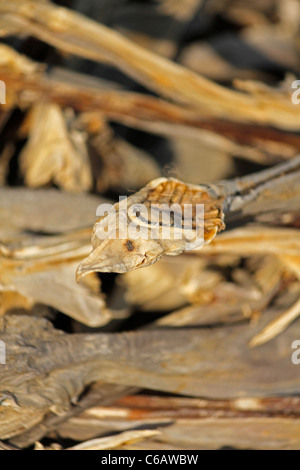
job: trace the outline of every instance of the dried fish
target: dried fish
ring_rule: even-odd
[[[300,288],[300,142],[299,87],[299,5],[298,0],[255,0],[249,3],[239,0],[127,2],[123,0],[88,0],[64,9],[48,0],[0,0],[0,36],[6,39],[0,46],[0,85],[6,84],[6,104],[0,105],[0,354],[0,440],[0,450],[33,447],[37,450],[88,449],[206,449],[230,446],[237,448],[299,448],[299,382],[292,345],[299,336]],[[84,193],[106,193],[113,201]],[[36,188],[57,185],[60,190]],[[131,195],[116,202],[118,194]]]
[[[68,130],[67,120],[58,106],[54,104],[48,104],[44,103],[35,105],[32,109],[28,118],[31,122],[29,139],[20,156],[21,161],[20,165],[25,178],[26,184],[30,187],[38,187],[46,185],[51,182],[53,182],[63,189],[74,192],[79,192],[91,190],[92,185],[92,178],[91,169],[86,144],[86,140],[85,135],[74,129]]]
[[[67,449],[70,450],[100,450],[115,449],[119,448],[124,445],[130,445],[145,439],[155,436],[161,433],[156,430],[141,430],[139,431],[132,431],[124,432],[114,436],[103,438],[95,439],[82,443]]]
[[[217,233],[226,227],[223,222],[225,212],[225,221],[234,221],[237,217],[241,219],[250,215],[263,217],[266,212],[270,215],[269,206],[278,216],[285,208],[298,214],[300,193],[299,178],[300,156],[290,162],[239,180],[225,181],[217,185],[204,186],[186,185],[178,180],[168,179],[155,180],[148,184],[144,189],[115,205],[107,215],[99,219],[94,226],[92,241],[93,250],[89,257],[81,263],[77,271],[78,279],[87,274],[95,271],[106,272],[126,272],[137,268],[149,266],[160,258],[163,254],[176,255],[188,250],[201,248],[198,236],[196,245],[188,243],[183,225],[177,225],[169,219],[165,222],[171,230],[168,239],[164,238],[164,234],[157,218],[151,219],[153,212],[149,210],[152,203],[159,204],[166,204],[169,208],[173,203],[186,204],[192,205],[194,214],[197,203],[204,205],[204,226],[198,225],[193,215],[191,232],[195,234],[200,229],[205,242],[210,243]],[[132,222],[135,229],[143,229],[145,233],[138,239],[130,239],[129,227]],[[147,214],[140,214],[139,204],[147,207]],[[119,232],[114,234],[113,230],[126,231],[127,237],[122,237]],[[272,191],[276,197],[270,198]],[[283,238],[279,243],[286,243]],[[290,195],[288,199],[287,184]],[[183,224],[182,213],[180,219]],[[153,226],[156,230],[153,235]],[[117,223],[116,214],[119,218]],[[252,250],[256,248],[253,244]]]
[[[55,308],[90,326],[97,326],[107,323],[111,318],[110,312],[106,309],[103,297],[99,295],[100,287],[96,277],[93,281],[89,279],[86,285],[77,285],[75,279],[75,273],[78,262],[88,250],[88,246],[80,238],[75,243],[71,236],[69,242],[64,236],[60,241],[59,237],[49,237],[48,240],[43,239],[44,247],[36,243],[32,246],[11,250],[7,246],[2,248],[2,255],[0,259],[0,290],[7,295],[15,293],[20,294],[11,298],[11,302],[6,304],[9,308],[20,306],[20,295],[26,299],[22,303],[30,307],[36,303],[41,303]],[[96,292],[91,287],[96,285]]]
[[[15,60],[16,52],[5,47],[3,56],[7,58],[0,75],[9,86],[11,101],[23,108],[34,106],[36,102],[50,101],[60,106],[72,108],[77,111],[94,113],[79,118],[79,124],[87,120],[89,124],[85,131],[93,137],[96,127],[101,135],[101,139],[96,139],[101,149],[110,133],[104,132],[104,142],[102,141],[103,131],[106,127],[104,118],[111,119],[132,127],[172,138],[180,136],[190,139],[196,139],[213,151],[241,157],[261,163],[267,164],[294,157],[300,150],[300,139],[295,133],[259,127],[248,123],[238,122],[233,124],[230,120],[210,117],[208,113],[204,116],[197,111],[140,93],[132,93],[120,90],[112,83],[107,84],[101,80],[92,80],[87,76],[81,76],[54,71],[50,75],[42,72],[42,67],[30,60],[29,65],[36,68],[35,74],[25,75],[26,69],[25,65],[21,77],[10,64]],[[127,175],[129,168],[129,164],[138,162],[138,168],[143,167],[138,174],[140,176],[149,171],[148,180],[155,177],[153,173],[158,171],[152,159],[148,156],[139,161],[138,157],[143,154],[128,143],[119,138],[114,140],[113,145],[118,159],[125,167]],[[26,59],[18,54],[18,61],[22,63]],[[244,87],[249,86],[249,82],[245,82]],[[107,164],[109,170],[113,165]],[[132,184],[132,176],[128,182]],[[79,125],[79,132],[83,130]],[[106,144],[103,149],[107,151]],[[129,174],[133,171],[131,166]],[[108,176],[112,174],[110,169]],[[101,184],[103,189],[103,177]],[[140,186],[146,183],[143,181]],[[241,82],[236,82],[241,86]],[[115,179],[115,169],[113,173]]]
[[[190,249],[194,249],[203,243],[203,238],[206,243],[210,242],[220,230],[224,229],[222,206],[222,197],[214,198],[206,187],[187,185],[175,179],[160,178],[151,182],[144,188],[135,194],[115,205],[112,210],[95,224],[92,237],[92,243],[94,250],[88,258],[81,263],[77,271],[78,279],[87,274],[95,271],[110,272],[126,272],[139,267],[146,267],[158,260],[163,254],[176,255]],[[177,211],[174,215],[172,222],[170,218],[160,221],[160,212],[159,205],[176,206]],[[192,210],[190,216],[190,227],[184,225],[182,214],[183,204],[190,204]],[[135,239],[131,239],[129,234],[123,239],[121,232],[128,234],[130,225],[132,230],[143,231],[142,236],[138,235]],[[196,204],[205,206],[204,223],[197,217]],[[139,208],[143,205],[148,214],[139,214]],[[150,215],[153,219],[153,208],[157,205],[155,220],[151,220]],[[113,230],[117,231],[113,238]],[[117,219],[121,221],[116,225]]]
[[[91,326],[98,326],[106,323],[112,318],[112,314],[106,307],[104,298],[101,294],[99,281],[95,278],[87,278],[87,283],[80,285],[76,284],[75,275],[77,265],[89,251],[90,226],[93,220],[97,205],[101,200],[91,196],[65,195],[53,190],[32,191],[24,189],[1,188],[0,211],[3,224],[0,230],[1,239],[0,248],[0,265],[1,313],[16,308],[30,309],[33,305],[40,303],[53,307],[79,321]],[[56,234],[60,232],[66,232],[61,235]]]
[[[155,161],[148,153],[137,148],[119,137],[116,136],[111,128],[106,121],[99,116],[99,113],[83,113],[77,125],[84,128],[90,135],[88,142],[96,155],[100,161],[95,164],[96,170],[93,174],[96,179],[97,190],[102,193],[109,189],[126,190],[126,191],[142,187],[150,180],[160,176],[160,171],[159,167]]]
[[[110,430],[118,432],[149,425],[159,427],[160,433],[152,439],[125,447],[126,450],[148,449],[197,449],[222,447],[231,445],[238,448],[260,448],[264,449],[281,448],[299,448],[298,430],[299,422],[299,397],[283,397],[261,398],[245,397],[233,400],[212,400],[182,397],[163,397],[155,395],[136,395],[121,398],[109,406],[94,407],[84,412],[76,418],[72,418],[61,425],[58,431],[61,437],[79,440],[92,439],[96,436],[103,435]]]
[[[93,60],[104,61],[116,65],[131,76],[160,94],[175,101],[216,117],[230,117],[231,120],[272,125],[280,128],[298,130],[300,125],[299,112],[290,99],[289,93],[283,94],[274,92],[271,96],[267,93],[258,92],[254,89],[252,95],[227,89],[186,69],[178,64],[172,62],[140,47],[119,34],[76,13],[65,8],[59,8],[46,1],[41,3],[30,0],[11,0],[8,4],[7,0],[0,0],[0,11],[3,19],[13,31],[18,26],[23,33],[35,36],[44,41],[69,53],[80,55]]]
[[[215,297],[214,287],[219,286],[222,279],[221,273],[208,268],[204,260],[198,256],[181,257],[180,258],[168,257],[162,259],[157,263],[150,266],[142,270],[129,272],[119,278],[119,282],[126,286],[126,298],[130,304],[138,305],[144,311],[152,310],[156,311],[173,310],[183,306],[188,302],[199,304]]]
[[[249,328],[248,324],[210,329],[162,329],[115,334],[66,334],[55,329],[47,320],[31,316],[9,315],[0,318],[0,339],[6,343],[8,363],[0,367],[0,438],[5,439],[19,434],[41,421],[47,413],[64,414],[88,384],[100,380],[121,385],[148,388],[199,397],[224,398],[234,398],[299,393],[299,380],[291,360],[291,343],[299,334],[299,324],[295,324],[294,331],[288,330],[271,342],[260,347],[260,351],[248,348],[246,344],[259,327]]]
[[[9,242],[35,234],[55,235],[91,227],[95,219],[96,210],[99,204],[109,202],[106,199],[86,194],[73,194],[63,193],[55,189],[40,189],[32,190],[22,187],[14,188],[10,187],[0,188],[0,214],[1,218],[0,233],[0,238],[2,243]]]

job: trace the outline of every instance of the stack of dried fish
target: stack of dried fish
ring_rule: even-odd
[[[109,0],[69,1],[70,9],[43,0],[0,0],[0,80],[5,83],[5,104],[0,104],[0,448],[70,449],[137,449],[300,448],[300,386],[297,349],[300,343],[300,195],[300,107],[297,103],[297,80],[300,76],[300,10],[298,0],[246,2],[158,0],[154,2],[115,1],[112,9]],[[203,247],[175,234],[184,230],[173,222],[170,227],[171,238],[166,239],[151,212],[145,219],[132,210],[140,203],[149,208],[152,203],[204,205]],[[99,237],[99,232],[115,213],[123,214],[126,226],[133,223],[147,232],[156,227],[156,236],[146,239]],[[95,218],[100,203],[112,208],[102,218]],[[197,232],[197,219],[193,216],[190,233]]]

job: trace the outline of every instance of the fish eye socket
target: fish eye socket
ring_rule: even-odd
[[[125,248],[130,252],[132,252],[134,249],[134,245],[132,241],[131,240],[127,240],[124,244]]]
[[[134,215],[137,217],[139,217],[141,214],[140,210],[138,206],[134,206],[133,211]]]
[[[130,215],[128,216],[135,217],[139,218],[141,215],[141,211],[139,207],[138,206],[134,206],[130,208],[129,209],[128,214]]]

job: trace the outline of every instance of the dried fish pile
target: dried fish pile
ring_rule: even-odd
[[[162,450],[239,448],[266,449],[300,449],[300,332],[300,97],[295,80],[300,79],[300,3],[296,0],[276,1],[158,0],[154,2],[114,1],[74,0],[54,3],[40,0],[0,0],[0,84],[5,83],[5,101],[0,108],[0,449],[148,449]],[[192,207],[191,224],[187,232],[173,220],[169,225],[171,237],[164,236],[163,227],[150,211],[144,216],[134,209],[140,204],[147,208],[156,203]],[[103,226],[111,227],[116,213],[129,226],[145,231],[149,238],[112,238]],[[191,244],[189,237],[200,229],[194,209],[198,203],[204,207],[203,244]],[[99,218],[98,209],[105,204],[109,208]]]

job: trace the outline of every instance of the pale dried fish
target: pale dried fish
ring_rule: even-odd
[[[103,325],[112,318],[112,313],[107,307],[100,289],[99,280],[94,276],[86,278],[86,283],[80,286],[76,284],[75,274],[78,263],[90,252],[91,226],[95,218],[96,208],[104,199],[88,195],[79,195],[62,193],[56,190],[32,190],[21,188],[1,188],[0,193],[0,212],[2,223],[0,229],[0,274],[1,306],[0,313],[17,308],[30,309],[33,305],[40,303],[50,306],[92,327]]]
[[[166,204],[169,208],[175,203],[192,205],[193,220],[191,233],[197,234],[197,229],[202,229],[203,242],[210,243],[219,231],[225,228],[223,220],[225,215],[229,222],[251,216],[268,217],[273,213],[286,215],[289,210],[299,214],[300,188],[300,156],[289,162],[244,178],[222,182],[218,184],[205,186],[187,185],[177,180],[164,178],[150,182],[147,186],[135,194],[117,204],[103,217],[98,220],[94,226],[92,241],[93,250],[89,257],[81,263],[77,271],[77,279],[93,271],[121,273],[148,266],[157,261],[164,254],[175,255],[202,247],[197,236],[195,246],[188,243],[183,226],[176,227],[174,221],[168,220],[170,230],[168,239],[164,238],[163,227],[157,218],[152,220],[153,214],[151,204]],[[282,229],[289,239],[283,238],[283,234],[276,232],[276,243],[266,247],[267,252],[276,253],[276,245],[278,254],[297,254],[290,243],[293,236],[299,239],[299,231]],[[198,227],[194,217],[195,209],[198,204],[204,205],[204,227]],[[135,229],[144,230],[142,238],[130,240],[129,227],[133,222]],[[267,228],[262,237],[258,230],[256,236],[261,246],[266,246]],[[253,239],[247,243],[248,232],[242,244],[250,245],[249,252],[257,252],[256,245],[253,245]],[[144,205],[148,211],[146,216],[135,208]],[[121,230],[126,232],[127,237],[120,236]],[[238,245],[231,250],[238,252]],[[119,217],[117,223],[116,213]],[[152,232],[154,226],[156,232]],[[226,233],[224,239],[226,245]]]
[[[28,310],[29,312],[33,307],[36,301],[26,296],[22,295],[16,291],[12,290],[4,290],[0,283],[0,315],[2,315],[9,311],[16,309]]]
[[[165,257],[157,263],[142,270],[129,272],[122,276],[119,280],[127,286],[126,297],[130,303],[138,305],[142,311],[165,310],[173,310],[187,304],[192,305],[173,312],[159,319],[157,324],[167,326],[200,325],[233,322],[247,318],[252,319],[267,308],[275,295],[279,293],[284,274],[287,283],[285,269],[280,260],[273,256],[258,256],[260,261],[254,272],[249,273],[246,261],[243,271],[237,268],[241,258],[227,254],[224,266],[222,271],[222,255],[204,256],[197,253],[182,255],[178,258]],[[263,286],[257,281],[257,277],[264,276],[265,282]],[[228,269],[234,282],[227,281]]]
[[[34,74],[19,76],[9,61],[1,71],[1,77],[6,81],[13,102],[22,108],[27,108],[39,102],[50,102],[55,103],[65,108],[70,107],[79,112],[94,112],[93,119],[103,124],[103,117],[117,121],[132,127],[156,134],[174,138],[179,136],[196,139],[206,146],[223,154],[234,155],[261,163],[268,164],[294,157],[300,150],[300,137],[293,133],[270,128],[261,128],[254,125],[211,117],[207,112],[205,117],[197,111],[147,95],[119,90],[112,84],[103,83],[103,80],[91,80],[89,76],[81,76],[63,73],[55,70],[48,74],[39,72]],[[151,171],[148,179],[154,178],[153,173],[156,169],[153,161],[146,161],[147,171]],[[135,154],[140,153],[126,142],[126,158],[130,147]],[[16,53],[12,49],[11,53],[13,57]],[[89,133],[93,134],[93,130],[89,129]],[[123,144],[121,140],[121,149]]]
[[[6,302],[6,308],[16,308],[20,306],[20,296],[23,300],[21,306],[30,307],[37,303],[45,304],[54,308],[89,326],[94,327],[105,324],[112,318],[111,313],[106,307],[105,301],[100,292],[100,284],[97,278],[87,279],[86,285],[78,285],[75,280],[75,274],[78,263],[89,250],[88,240],[90,229],[67,236],[57,236],[41,237],[40,245],[37,236],[34,245],[24,245],[24,241],[17,246],[0,245],[0,290],[8,296],[10,294],[10,302]],[[14,293],[20,294],[14,297]]]
[[[300,126],[300,115],[296,106],[291,102],[290,94],[274,93],[271,98],[268,94],[260,93],[248,94],[223,87],[179,65],[140,47],[126,38],[108,28],[65,8],[60,8],[47,1],[42,2],[18,0],[0,0],[0,13],[9,26],[14,29],[18,27],[25,34],[32,35],[64,51],[102,62],[104,60],[111,64],[115,65],[146,86],[158,93],[175,101],[216,117],[226,117],[232,120],[272,125],[280,128],[297,130]]]
[[[0,339],[6,343],[8,362],[0,367],[0,438],[5,439],[21,433],[24,429],[24,421],[30,427],[50,411],[57,414],[65,413],[87,385],[99,380],[121,385],[155,389],[172,393],[214,398],[238,398],[242,396],[262,396],[299,393],[300,382],[290,358],[292,340],[300,334],[300,325],[296,323],[293,331],[288,330],[273,341],[262,346],[263,362],[256,349],[249,349],[246,345],[252,335],[258,330],[257,326],[251,329],[248,324],[206,329],[162,329],[114,334],[66,334],[55,329],[47,320],[31,316],[7,315],[0,317]]]
[[[300,231],[296,229],[285,227],[262,227],[260,228],[255,226],[238,229],[223,235],[213,244],[205,249],[205,251],[239,253],[242,257],[243,253],[247,253],[247,256],[258,253],[262,255],[267,253],[275,255],[281,263],[283,268],[286,268],[300,280],[300,259],[298,255],[300,250]],[[275,319],[260,332],[251,339],[249,346],[254,347],[269,341],[281,333],[300,315],[299,299],[295,304]]]
[[[236,254],[240,256],[261,255],[267,255],[265,254],[275,255],[283,259],[287,256],[298,256],[300,248],[300,232],[297,228],[283,227],[270,227],[263,225],[256,224],[239,228],[223,233],[209,245],[203,247],[203,252],[208,254],[227,253]]]
[[[2,70],[5,71],[6,69],[13,70],[15,74],[20,76],[33,75],[37,76],[45,70],[46,66],[38,63],[19,53],[7,45],[1,43],[0,50],[1,51],[0,58],[0,65]]]
[[[151,182],[144,188],[135,194],[115,205],[108,214],[97,221],[94,227],[92,238],[93,251],[88,258],[81,263],[77,271],[78,280],[83,276],[94,271],[123,273],[141,267],[146,267],[158,260],[163,254],[174,255],[202,246],[203,242],[209,243],[220,230],[224,229],[222,206],[223,196],[216,197],[210,189],[204,186],[198,186],[185,184],[175,179],[160,178]],[[153,206],[164,205],[171,206],[176,204],[177,213],[168,222],[160,221],[158,209],[155,220],[150,220],[153,215]],[[190,204],[191,209],[190,227],[184,227],[182,215],[178,209],[183,209],[185,204]],[[142,229],[147,239],[140,238],[130,239],[129,229],[130,225],[138,230]],[[204,227],[201,220],[197,218],[196,205],[204,205]],[[147,211],[147,215],[140,214],[138,209],[142,204]],[[126,230],[127,235],[125,239],[119,235]],[[116,224],[116,213],[120,223]],[[110,230],[116,230],[115,234]]]
[[[247,396],[233,400],[218,400],[200,399],[189,397],[171,397],[152,395],[130,395],[120,399],[111,405],[94,407],[62,424],[58,430],[58,434],[64,438],[80,440],[92,439],[100,435],[104,435],[109,432],[120,432],[133,427],[139,429],[148,425],[159,427],[160,434],[153,439],[133,445],[126,446],[126,450],[143,449],[188,449],[219,448],[230,444],[236,448],[298,448],[300,440],[297,430],[299,426],[299,397],[283,397],[255,398]]]
[[[255,347],[263,344],[272,339],[285,330],[294,320],[300,316],[300,297],[297,302],[287,311],[274,320],[266,327],[259,333],[252,338],[249,343],[249,347]]]
[[[151,179],[158,178],[161,174],[159,166],[151,156],[145,151],[139,149],[123,139],[116,136],[112,129],[105,120],[98,112],[81,114],[76,127],[83,128],[89,135],[89,144],[95,153],[95,157],[99,157],[99,163],[95,161],[93,176],[95,177],[96,181],[97,190],[102,193],[112,188],[119,190],[124,189],[126,191],[142,187]]]
[[[132,394],[136,392],[135,388],[106,383],[102,381],[97,381],[89,386],[83,395],[64,413],[60,415],[51,412],[45,416],[45,418],[35,426],[23,432],[11,440],[12,443],[19,448],[23,448],[33,444],[44,437],[46,433],[48,434],[57,429],[64,421],[69,420],[72,416],[76,421],[76,417],[84,411],[91,407],[98,406],[104,406],[109,405],[121,397],[128,394]],[[86,440],[92,437],[99,437],[95,436],[87,437],[81,440]]]
[[[20,187],[15,188],[11,187],[0,188],[0,216],[1,220],[0,229],[0,239],[2,243],[11,243],[13,239],[20,243],[20,239],[29,239],[29,234],[42,233],[52,235],[68,232],[76,231],[78,236],[78,229],[83,229],[87,227],[91,227],[95,219],[96,210],[99,204],[109,202],[106,199],[87,194],[76,194],[64,193],[54,189],[40,189],[32,190]]]
[[[249,343],[250,346],[253,347],[263,344],[268,341],[272,339],[282,332],[296,319],[300,316],[300,299],[299,299],[286,311],[268,325],[259,333],[253,337]],[[298,279],[300,282],[300,257],[296,255],[288,255],[284,254],[279,256],[279,258],[283,265],[289,269]]]
[[[81,192],[90,190],[92,186],[92,178],[91,169],[86,144],[86,138],[84,134],[74,129],[68,129],[67,119],[57,104],[42,103],[36,105],[32,108],[28,117],[30,124],[30,133],[29,138],[20,156],[21,162],[21,169],[25,177],[26,184],[30,187],[38,187],[46,185],[53,182],[66,191]]]
[[[161,431],[155,430],[134,430],[117,434],[117,435],[95,439],[80,443],[66,450],[102,450],[117,449],[125,445],[131,445],[143,440],[159,435]]]
[[[6,103],[5,108],[6,110],[12,108],[18,101],[18,97],[15,91],[12,87],[8,86],[6,79],[1,75],[7,73],[12,74],[17,82],[22,80],[28,75],[32,77],[33,79],[38,81],[46,67],[45,65],[39,64],[31,60],[24,55],[20,54],[10,47],[4,44],[0,44],[0,56],[1,78],[6,84]]]
[[[223,275],[207,267],[205,261],[198,256],[183,256],[179,258],[175,257],[165,257],[158,262],[142,270],[128,272],[119,278],[119,282],[126,286],[126,298],[130,304],[137,305],[144,311],[150,310],[154,311],[173,310],[182,306],[189,302],[199,304],[215,297],[214,287],[219,285]]]
[[[169,451],[174,449],[180,452],[184,449],[191,450],[197,449],[202,450],[206,449],[211,450],[226,448],[230,448],[244,450],[254,449],[269,450],[284,450],[291,449],[298,450],[300,445],[299,432],[300,420],[296,418],[284,417],[270,417],[232,418],[228,417],[224,418],[213,417],[213,418],[193,420],[189,419],[179,420],[173,424],[162,428],[162,433],[155,439],[129,446],[126,446],[125,450],[141,450],[148,451],[154,449]]]

